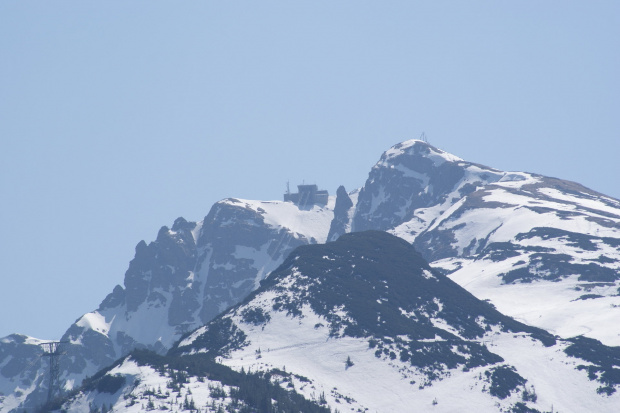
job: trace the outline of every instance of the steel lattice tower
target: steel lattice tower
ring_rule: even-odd
[[[61,355],[66,354],[61,351],[60,345],[65,342],[51,342],[41,343],[44,352],[43,356],[49,357],[49,371],[50,375],[49,377],[48,396],[47,401],[49,402],[53,399],[54,395],[60,393],[60,373],[59,360]]]

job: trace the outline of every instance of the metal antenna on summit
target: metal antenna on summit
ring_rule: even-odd
[[[61,355],[66,354],[61,351],[60,345],[67,342],[54,341],[56,342],[51,342],[41,343],[44,352],[43,356],[49,357],[50,375],[49,379],[48,396],[47,401],[49,402],[53,400],[54,395],[60,393],[60,375],[59,360]]]
[[[428,142],[425,132],[422,132],[421,137],[420,135],[420,140],[426,143],[428,143]]]

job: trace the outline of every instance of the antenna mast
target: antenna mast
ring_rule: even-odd
[[[60,350],[60,345],[67,342],[56,341],[52,342],[41,343],[43,350],[43,356],[49,357],[50,374],[49,378],[48,395],[47,401],[49,402],[53,400],[54,395],[60,393],[60,373],[59,360],[61,355],[66,354]]]

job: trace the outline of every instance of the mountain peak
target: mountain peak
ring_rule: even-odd
[[[452,344],[456,341],[481,337],[493,328],[505,331],[528,332],[546,344],[552,344],[556,341],[548,334],[537,329],[528,327],[500,314],[490,305],[478,300],[445,276],[435,272],[410,244],[400,238],[381,231],[367,231],[345,234],[332,243],[298,246],[245,302],[228,314],[240,315],[243,321],[252,324],[262,324],[280,313],[302,318],[308,316],[308,311],[322,319],[331,337],[373,338],[380,341],[385,337],[407,336],[411,340],[434,340],[438,338]],[[191,338],[181,343],[180,351],[185,353],[188,345],[196,345]],[[194,348],[194,350],[212,352],[214,348]],[[218,318],[213,325],[220,329],[222,320]],[[199,338],[198,345],[204,341]]]
[[[483,167],[471,168],[472,164],[419,140],[411,140],[397,144],[385,152],[371,170],[365,185],[360,192],[352,227],[354,231],[362,231],[371,229],[386,230],[393,228],[405,220],[409,221],[416,210],[436,205],[448,204],[451,198],[463,196],[457,191],[468,182],[486,182],[499,180],[503,175],[498,171]],[[420,230],[426,226],[426,220],[422,216]]]
[[[402,155],[424,157],[432,160],[436,166],[440,165],[445,162],[458,162],[463,161],[463,159],[435,147],[427,142],[415,139],[411,139],[397,144],[393,146],[383,154],[381,161],[390,161]]]

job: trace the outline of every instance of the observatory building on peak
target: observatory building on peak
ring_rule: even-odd
[[[298,185],[298,193],[291,193],[287,182],[287,190],[284,196],[284,201],[292,202],[298,206],[321,205],[327,205],[329,195],[327,190],[319,190],[317,185],[305,185],[307,184]]]

